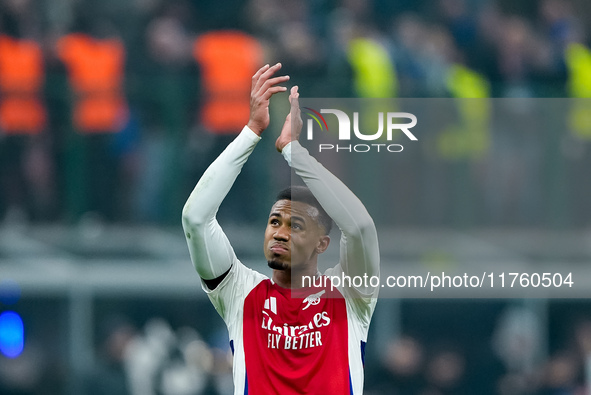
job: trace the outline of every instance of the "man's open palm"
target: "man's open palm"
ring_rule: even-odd
[[[252,78],[252,82],[250,104],[250,118],[247,126],[255,133],[260,136],[264,130],[268,127],[270,121],[269,110],[269,101],[272,95],[276,93],[286,91],[286,87],[276,85],[289,80],[289,76],[283,76],[271,78],[281,67],[280,62],[272,66],[266,65],[259,69]]]

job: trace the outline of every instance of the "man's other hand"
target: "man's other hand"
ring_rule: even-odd
[[[283,148],[292,141],[298,140],[301,133],[303,123],[299,105],[299,96],[298,87],[294,85],[291,89],[289,98],[291,107],[290,108],[290,112],[287,116],[280,135],[276,141],[276,147],[279,152],[282,152]]]
[[[283,76],[271,78],[281,67],[280,62],[272,66],[266,65],[259,69],[252,78],[252,83],[250,103],[250,118],[247,126],[255,133],[260,136],[264,130],[268,127],[270,121],[269,110],[269,100],[273,94],[280,92],[287,91],[286,87],[276,85],[289,80],[289,76]]]

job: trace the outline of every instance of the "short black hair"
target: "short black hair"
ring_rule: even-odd
[[[333,222],[330,216],[326,212],[317,200],[308,187],[304,186],[290,186],[280,191],[277,195],[275,202],[282,200],[287,200],[301,202],[309,205],[318,209],[319,213],[318,220],[319,224],[323,227],[326,235],[328,235],[331,231]]]

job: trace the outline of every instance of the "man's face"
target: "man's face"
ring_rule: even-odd
[[[326,249],[329,238],[325,234],[318,221],[319,213],[318,209],[305,203],[287,200],[279,200],[273,206],[269,216],[265,233],[264,248],[265,256],[271,268],[279,270],[304,269],[311,262],[316,262],[312,258]]]

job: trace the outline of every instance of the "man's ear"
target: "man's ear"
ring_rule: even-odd
[[[318,242],[316,249],[317,254],[320,254],[324,252],[328,247],[330,242],[330,238],[328,235],[324,235],[322,236],[321,236]]]

